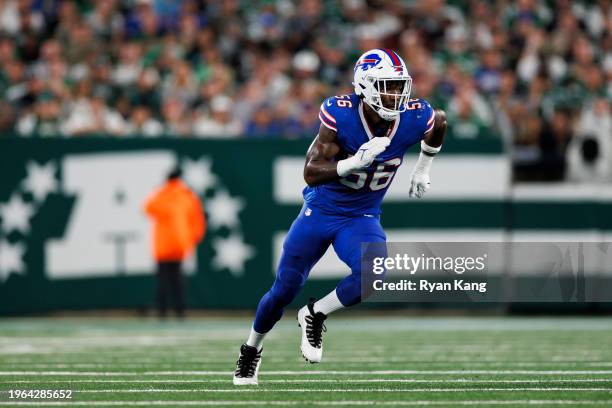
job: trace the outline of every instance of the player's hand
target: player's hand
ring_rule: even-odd
[[[412,175],[411,181],[411,185],[409,193],[409,197],[413,197],[422,198],[427,191],[429,190],[430,186],[430,179],[429,174],[415,171]]]
[[[344,177],[353,172],[370,166],[377,156],[383,152],[390,143],[390,139],[387,137],[375,137],[363,144],[362,144],[357,152],[352,156],[339,162],[338,163],[337,171],[340,176]]]
[[[390,139],[387,137],[375,137],[363,144],[362,144],[357,152],[354,157],[356,157],[358,161],[360,168],[364,168],[370,166],[376,157],[383,152],[387,148],[390,143]]]

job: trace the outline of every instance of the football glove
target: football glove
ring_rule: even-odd
[[[375,137],[361,145],[359,149],[355,154],[355,155],[343,160],[339,161],[337,165],[337,172],[342,178],[357,170],[365,168],[371,165],[375,158],[384,151],[390,143],[391,140],[387,137]]]
[[[422,198],[429,189],[430,187],[430,177],[428,172],[417,171],[416,167],[412,174],[411,181],[411,185],[409,193],[409,196],[412,197]]]
[[[409,196],[412,197],[422,198],[429,189],[430,187],[430,178],[429,173],[434,156],[440,151],[441,147],[432,147],[426,144],[425,141],[421,141],[421,152],[418,159],[412,174],[411,180],[411,184],[409,192]]]

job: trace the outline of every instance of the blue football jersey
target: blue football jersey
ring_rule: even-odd
[[[384,152],[379,155],[369,167],[351,174],[343,178],[321,185],[313,187],[307,186],[303,191],[304,200],[308,206],[318,208],[326,212],[355,216],[367,214],[376,215],[380,213],[380,205],[387,190],[408,149],[423,139],[425,133],[432,129],[434,124],[434,111],[428,102],[422,99],[411,99],[407,104],[407,109],[392,123],[387,132],[391,142]],[[334,159],[338,161],[356,153],[361,145],[373,137],[375,132],[369,126],[365,119],[362,102],[356,94],[329,97],[320,107],[319,117],[323,125],[337,133],[337,142],[341,150]]]

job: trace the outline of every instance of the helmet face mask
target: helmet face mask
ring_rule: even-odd
[[[398,114],[404,112],[406,109],[406,103],[408,100],[410,95],[412,80],[410,78],[399,80],[395,78],[382,78],[374,81],[374,90],[372,100],[373,107],[386,110],[393,114]]]
[[[405,64],[401,58],[391,50],[381,50],[377,49],[366,52],[360,57],[355,66],[354,86],[356,94],[360,96],[382,119],[389,121],[395,120],[400,114],[406,110],[406,103],[410,96],[412,79],[408,73]]]

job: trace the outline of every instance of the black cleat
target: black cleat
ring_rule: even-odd
[[[239,358],[236,364],[236,368],[233,379],[233,385],[258,385],[258,373],[261,362],[261,356],[263,348],[258,351],[255,347],[249,346],[247,344],[243,344],[240,349],[240,353]]]

